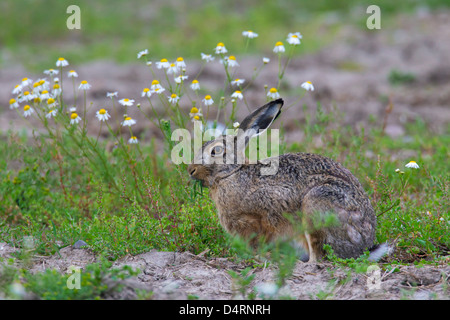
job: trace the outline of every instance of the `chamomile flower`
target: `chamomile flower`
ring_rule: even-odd
[[[191,118],[192,123],[193,122],[197,121],[201,121],[201,117],[197,115],[195,115],[195,116]]]
[[[118,92],[117,91],[115,92],[111,92],[113,93],[107,92],[106,96],[109,98],[117,97],[118,96]]]
[[[170,64],[167,59],[164,58],[162,59],[158,62],[156,62],[156,65],[158,69],[164,68],[165,69],[169,68]]]
[[[214,102],[211,96],[210,95],[206,95],[204,99],[202,100],[205,105],[208,106],[213,104]]]
[[[219,42],[216,47],[215,49],[215,53],[218,54],[224,54],[228,52],[224,44],[225,43]]]
[[[197,109],[199,108],[193,107],[192,107],[189,114],[190,118],[192,118],[196,116],[201,117],[202,115],[201,110]]]
[[[54,84],[52,93],[54,97],[55,96],[59,96],[57,95],[61,94],[62,91],[59,84]]]
[[[314,87],[312,83],[309,81],[304,82],[301,86],[303,88],[308,91],[314,91]]]
[[[88,90],[92,87],[91,86],[86,80],[82,80],[84,81],[81,81],[81,83],[79,87],[79,89],[84,90]]]
[[[136,124],[136,121],[130,117],[125,117],[123,122],[121,123],[123,127],[124,126],[130,126],[130,127],[135,124]]]
[[[24,87],[25,87],[32,84],[33,82],[33,80],[28,78],[23,78],[22,81],[21,86]]]
[[[162,87],[159,82],[158,80],[153,80],[150,88],[153,90],[155,90],[157,88],[161,89]]]
[[[158,94],[162,94],[165,90],[165,89],[161,87],[158,87],[154,89],[153,92]]]
[[[167,69],[167,73],[170,74],[174,73],[173,74],[179,73],[178,72],[179,70],[176,64],[174,63],[172,63],[172,65],[171,63]]]
[[[251,39],[254,38],[258,37],[258,34],[250,30],[246,31],[243,31],[242,34],[244,37],[247,37]]]
[[[81,122],[81,118],[78,115],[77,113],[73,112],[70,117],[71,121],[70,119],[70,124],[77,124],[80,120]]]
[[[180,69],[186,68],[186,64],[183,58],[182,57],[178,57],[176,61],[176,66]]]
[[[49,90],[50,88],[50,83],[45,79],[40,79],[36,82],[38,82],[42,90]]]
[[[68,61],[61,57],[57,60],[56,65],[58,67],[65,67],[69,65]]]
[[[277,41],[273,50],[274,53],[281,53],[285,52],[285,48],[282,42],[280,41],[278,41],[278,43]]]
[[[9,103],[10,107],[10,109],[18,108],[19,106],[18,102],[14,99],[12,99],[14,98],[10,99]]]
[[[410,161],[409,163],[405,165],[405,167],[410,168],[418,169],[420,168],[418,164],[414,161]]]
[[[47,113],[45,117],[49,119],[52,117],[55,117],[57,112],[57,110],[55,109],[50,109]]]
[[[225,64],[227,66],[232,67],[236,67],[240,65],[238,64],[236,59],[235,56],[228,56],[230,57],[225,57],[223,61],[221,59],[221,63]]]
[[[57,75],[59,72],[59,70],[51,69],[47,69],[49,70],[45,70],[44,73],[45,74],[52,76]]]
[[[137,144],[138,142],[138,140],[136,136],[132,136],[128,141],[129,144]]]
[[[233,98],[242,100],[243,99],[243,95],[241,91],[237,90],[230,96]]]
[[[301,43],[300,40],[302,37],[302,35],[298,32],[294,32],[296,33],[289,33],[287,38],[286,40],[289,44],[294,45],[299,45]]]
[[[268,64],[270,62],[270,58],[264,57],[263,58],[263,64]]]
[[[238,86],[242,85],[245,81],[245,79],[240,79],[238,78],[232,81],[231,82],[232,85]]]
[[[35,82],[34,84],[33,82],[33,93],[37,94],[41,91],[39,90],[42,90],[41,85],[40,86],[39,82]]]
[[[123,99],[122,99],[118,101],[121,105],[126,106],[132,106],[134,104],[135,100],[126,98],[125,98]]]
[[[174,94],[170,94],[172,95],[168,97],[168,101],[173,104],[176,104],[179,100],[180,98],[176,95],[178,94],[172,93]]]
[[[238,122],[234,122],[233,125],[233,126],[236,130],[240,125],[240,123]]]
[[[67,75],[69,78],[74,78],[78,77],[78,75],[76,71],[72,70],[70,70]]]
[[[200,85],[198,80],[194,79],[191,83],[190,87],[191,87],[192,90],[197,91],[195,90],[200,90]]]
[[[201,53],[201,59],[207,61],[205,62],[210,62],[214,60],[215,58],[215,57],[209,54],[207,54]]]
[[[140,51],[137,55],[137,59],[141,59],[140,58],[147,55],[148,53],[148,49],[147,49]]]
[[[174,81],[179,84],[183,82],[183,81],[188,79],[188,76],[180,75],[176,77],[175,76]]]
[[[96,117],[97,117],[99,121],[105,121],[109,119],[111,117],[107,111],[107,110],[104,109],[100,109],[100,110],[96,112]]]
[[[34,99],[34,95],[29,92],[30,91],[25,91],[23,94],[22,101],[32,101]]]
[[[57,103],[56,102],[54,98],[50,97],[51,98],[47,99],[47,106],[50,108],[55,107]]]
[[[141,94],[141,97],[145,97],[145,96],[149,98],[150,97],[152,93],[149,88],[144,88]]]
[[[276,88],[272,88],[268,91],[267,96],[273,99],[277,99],[281,97],[280,96]]]
[[[25,105],[23,111],[24,109],[24,117],[28,117],[29,116],[33,113],[34,113],[34,109],[28,105]]]
[[[20,84],[16,85],[12,91],[12,94],[16,95],[22,92],[22,86],[23,85]]]

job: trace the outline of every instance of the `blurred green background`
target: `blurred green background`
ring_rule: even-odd
[[[241,35],[242,30],[252,30],[258,33],[260,37],[252,42],[248,52],[268,52],[273,49],[266,44],[285,39],[288,32],[300,31],[307,40],[301,47],[298,53],[313,52],[333,39],[333,34],[341,25],[352,24],[365,28],[366,8],[372,4],[378,4],[382,9],[383,27],[387,26],[398,13],[408,14],[424,7],[431,10],[450,6],[450,0],[432,0],[428,1],[406,0],[399,1],[385,0],[380,1],[368,0],[324,0],[306,1],[284,0],[217,1],[207,0],[180,1],[170,0],[136,0],[124,1],[102,0],[91,1],[87,0],[3,0],[0,4],[0,67],[18,63],[33,71],[42,71],[43,66],[52,65],[59,55],[77,63],[97,59],[107,59],[122,63],[136,60],[136,53],[148,47],[151,59],[172,58],[179,56],[187,58],[200,58],[200,52],[210,53],[218,42],[224,42],[231,52],[239,54],[245,40]],[[66,19],[71,15],[66,12],[68,5],[78,5],[81,10],[81,30],[69,30],[66,26]]]

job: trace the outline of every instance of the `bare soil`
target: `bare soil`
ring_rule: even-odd
[[[380,281],[378,287],[373,274],[357,273],[351,269],[337,267],[328,262],[314,263],[298,262],[291,277],[286,281],[286,285],[279,291],[282,296],[300,299],[400,299],[404,298],[422,300],[437,299],[450,299],[450,257],[439,266],[429,266],[417,267],[413,265],[398,266],[395,272],[380,270]],[[153,293],[151,299],[186,299],[190,296],[196,296],[200,299],[214,300],[235,299],[242,299],[237,285],[227,271],[232,270],[238,272],[246,268],[243,264],[232,262],[225,258],[207,258],[187,252],[159,252],[155,250],[134,256],[126,256],[115,262],[113,268],[127,265],[140,270],[140,275],[120,282],[125,286],[119,291],[113,291],[105,296],[106,299],[137,299],[137,290],[144,290]],[[76,249],[67,246],[51,257],[34,257],[30,272],[41,272],[48,268],[55,269],[64,274],[68,272],[69,266],[83,267],[97,261],[97,257],[88,249]],[[248,288],[258,287],[263,284],[274,283],[276,271],[274,267],[259,267],[250,272],[256,276]],[[4,243],[0,243],[0,258],[9,258],[15,249]]]

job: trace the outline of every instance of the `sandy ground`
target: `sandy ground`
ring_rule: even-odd
[[[450,299],[450,257],[439,266],[424,266],[420,268],[413,266],[399,266],[395,272],[380,270],[378,279],[374,273],[357,273],[348,269],[338,268],[328,262],[316,263],[308,263],[298,262],[291,277],[286,281],[286,285],[280,290],[280,295],[298,299],[316,299],[320,298],[335,299],[399,299],[403,298],[423,300],[436,299]],[[140,275],[120,282],[125,286],[118,292],[107,293],[103,298],[110,299],[135,299],[137,295],[136,290],[144,290],[153,293],[151,299],[186,299],[191,296],[209,300],[242,299],[237,286],[227,270],[238,272],[244,269],[244,265],[232,262],[224,258],[206,258],[186,252],[180,253],[151,251],[134,256],[126,256],[114,263],[113,268],[118,268],[127,265],[140,270]],[[74,266],[83,269],[86,265],[97,261],[97,257],[88,249],[77,249],[67,247],[60,250],[60,256],[56,255],[49,257],[34,257],[31,272],[41,272],[48,268],[55,269],[69,277],[68,268]],[[252,269],[255,278],[248,288],[260,288],[274,282],[276,269],[272,267]],[[9,258],[15,249],[4,243],[0,243],[0,258]],[[263,291],[259,291],[259,299]]]
[[[370,126],[369,115],[375,115],[379,120],[376,126],[381,126],[389,97],[394,107],[386,125],[386,133],[392,137],[402,137],[405,133],[405,125],[420,117],[428,123],[436,134],[446,132],[450,119],[450,40],[450,12],[432,13],[422,13],[416,16],[399,18],[395,30],[366,31],[352,27],[343,28],[333,44],[317,53],[296,59],[291,64],[281,91],[300,87],[301,83],[308,80],[313,82],[316,88],[315,92],[308,92],[302,102],[313,111],[319,100],[326,109],[336,105],[338,110],[345,112],[345,122],[358,128]],[[292,276],[287,282],[285,292],[298,299],[315,299],[327,292],[332,299],[398,299],[404,297],[415,299],[448,299],[450,267],[447,259],[442,265],[418,268],[412,265],[399,267],[399,272],[381,272],[381,284],[379,289],[370,290],[367,284],[367,275],[351,272],[347,277],[347,270],[336,268],[325,262],[317,264],[298,263]],[[227,270],[240,270],[243,266],[231,262],[226,259],[208,259],[185,252],[181,253],[151,251],[133,257],[128,256],[116,262],[115,266],[127,264],[142,270],[139,276],[127,281],[125,289],[106,298],[123,299],[136,297],[135,288],[154,291],[153,299],[182,299],[190,295],[196,295],[203,299],[230,299],[237,296],[233,282]],[[148,69],[141,64],[121,65],[106,61],[99,61],[74,67],[82,78],[87,80],[94,86],[88,93],[88,100],[93,101],[95,106],[107,106],[106,92],[119,91],[120,97],[135,98],[137,103],[144,100],[140,98],[140,92],[153,79]],[[61,250],[61,256],[37,257],[31,269],[36,272],[53,267],[65,273],[70,265],[83,266],[96,260],[95,254],[86,249],[74,249],[68,247]],[[264,85],[273,86],[276,82],[277,66],[273,60],[248,90],[247,99],[250,105],[256,107],[264,103]],[[20,66],[10,66],[0,71],[0,101],[10,101],[12,88],[25,76],[35,79],[42,76],[30,74]],[[293,123],[304,120],[300,105],[287,110],[281,118],[287,131],[287,142],[301,141],[302,135]],[[208,64],[199,80],[204,87],[213,91],[223,85],[223,75],[219,64]],[[30,130],[14,113],[6,108],[0,116],[0,126],[2,130],[23,128]],[[395,86],[390,85],[388,78],[392,69],[413,74],[415,79],[411,84]],[[252,271],[255,275],[252,286],[273,280],[274,270],[270,268],[260,268]],[[240,61],[241,67],[236,77],[250,79],[252,68],[260,61],[244,57]],[[149,129],[152,135],[158,136],[158,130],[143,120],[136,110],[130,110],[130,114],[138,119],[137,133]],[[0,257],[8,257],[15,249],[5,244],[0,244]],[[200,66],[200,62],[188,62],[188,74],[193,78]],[[283,96],[287,104],[294,103],[296,96]],[[242,104],[238,114],[241,119],[248,112]],[[97,126],[93,125],[91,132],[96,134]],[[72,99],[70,89],[66,101]],[[187,111],[189,107],[186,100],[183,105]]]

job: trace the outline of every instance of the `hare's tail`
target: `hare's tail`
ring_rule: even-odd
[[[380,260],[383,256],[388,255],[392,252],[393,252],[394,246],[391,244],[387,242],[384,243],[375,245],[369,250],[370,254],[368,259],[369,261],[373,261],[375,262]]]

